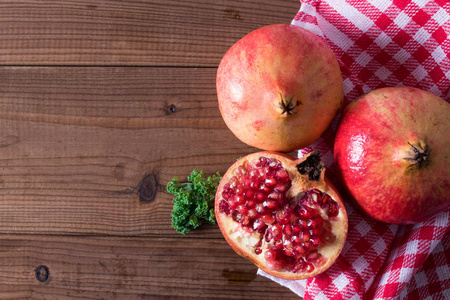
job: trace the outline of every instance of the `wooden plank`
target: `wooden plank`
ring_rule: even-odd
[[[146,1],[141,0],[125,1],[81,0],[77,1],[53,0],[31,0],[19,1],[12,0],[0,2],[0,65],[125,65],[158,66],[217,66],[222,56],[231,45],[247,33],[261,26],[278,23],[290,23],[300,7],[299,1],[291,0],[248,0],[244,1],[232,0],[215,1],[207,0],[181,1],[182,0]]]
[[[113,235],[178,235],[171,227],[172,196],[165,191],[165,184],[175,176],[183,180],[196,167],[210,174],[220,171],[222,175],[237,158],[257,150],[240,142],[227,128],[220,115],[215,92],[215,69],[176,68],[44,67],[0,67],[0,211],[0,233],[98,234]],[[156,194],[154,201],[140,201],[138,194],[140,181],[148,174],[158,181],[147,190],[149,196]],[[207,229],[203,234],[218,236]]]
[[[265,278],[256,275],[256,267],[233,252],[223,239],[155,238],[119,238],[43,236],[36,235],[24,236],[1,235],[0,248],[0,299],[73,299],[77,298],[88,299],[255,299],[298,299],[292,292]],[[43,267],[36,278],[36,271],[40,265],[49,269],[46,274]]]

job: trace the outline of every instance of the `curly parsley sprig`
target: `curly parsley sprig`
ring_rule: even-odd
[[[178,233],[185,234],[193,229],[198,228],[201,224],[206,223],[215,224],[214,204],[215,194],[218,186],[222,177],[219,173],[206,178],[204,172],[194,169],[188,177],[188,182],[183,183],[179,183],[177,177],[173,178],[167,185],[167,191],[175,196],[173,200],[172,225]]]

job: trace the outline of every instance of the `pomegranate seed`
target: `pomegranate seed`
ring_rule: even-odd
[[[291,236],[292,234],[292,228],[290,224],[287,224],[283,226],[283,231],[286,236]]]
[[[236,195],[235,197],[235,201],[237,204],[241,204],[244,203],[244,197],[241,195]]]
[[[315,237],[310,239],[311,244],[315,247],[318,247],[320,242],[319,243],[319,238]]]
[[[224,200],[221,200],[219,204],[219,211],[228,215],[230,212],[230,208],[228,202]]]
[[[331,197],[327,194],[324,193],[321,198],[320,202],[321,206],[323,204],[328,204],[331,199]]]
[[[294,233],[298,233],[301,232],[301,226],[296,224],[296,226],[295,224],[292,228],[292,232]]]
[[[317,237],[319,236],[321,232],[319,228],[315,228],[311,230],[310,233],[311,235]]]
[[[286,182],[290,180],[289,174],[287,170],[283,169],[276,171],[276,177],[282,181],[282,182]]]
[[[256,190],[260,189],[261,185],[262,185],[262,181],[258,180],[254,180],[250,183],[249,187],[254,190]]]
[[[291,186],[291,183],[289,182],[285,182],[278,184],[275,188],[276,191],[284,193],[284,192],[288,191]]]
[[[249,200],[246,204],[247,208],[254,208],[256,206],[256,202],[253,200]]]
[[[309,262],[312,262],[316,260],[321,254],[320,255],[317,251],[313,251],[311,252],[306,256],[306,260]]]
[[[311,263],[306,263],[305,271],[308,273],[312,272],[312,270],[313,272],[315,268],[314,267]]]
[[[263,167],[266,166],[268,163],[268,159],[265,157],[260,157],[259,161],[259,165],[257,165]]]
[[[333,201],[329,204],[327,211],[327,215],[330,217],[336,217],[339,213],[339,209],[338,205],[335,201],[331,200]]]
[[[311,243],[308,241],[304,242],[303,241],[302,245],[305,251],[305,252],[309,251],[312,247]]]
[[[273,249],[276,250],[281,251],[283,248],[283,242],[281,239],[276,241],[275,242],[273,246]]]
[[[264,183],[265,183],[266,186],[272,186],[272,187],[276,185],[278,183],[276,179],[273,177],[269,177],[267,178],[266,178]]]
[[[277,208],[278,207],[278,203],[276,201],[272,200],[267,200],[263,202],[264,207],[265,207],[272,210]]]
[[[292,242],[296,245],[300,245],[302,242],[301,238],[299,236],[293,235],[291,238]]]
[[[288,249],[284,249],[283,252],[285,255],[290,256],[294,256],[294,252],[293,251]]]
[[[237,203],[235,201],[235,196],[231,197],[228,201],[228,203],[231,209],[236,209],[237,205]]]
[[[267,224],[273,224],[275,222],[275,218],[274,216],[270,214],[266,214],[261,217],[261,220],[265,222]]]
[[[241,221],[242,217],[243,217],[241,213],[240,213],[236,210],[235,209],[232,213],[232,217],[234,221],[238,222]]]
[[[251,182],[252,184],[252,179],[249,177],[245,177],[247,178],[244,178],[243,182],[243,186],[246,187],[250,187]]]
[[[248,212],[248,216],[252,218],[256,218],[260,216],[259,215],[256,211],[255,209],[249,209]]]
[[[282,229],[281,225],[277,224],[276,224],[272,226],[272,232],[275,240],[278,240],[282,238]]]
[[[265,214],[267,212],[263,204],[261,203],[257,204],[256,203],[255,210],[260,214]]]
[[[270,192],[272,191],[270,187],[265,185],[266,184],[262,184],[260,190],[266,194],[272,193]]]
[[[300,273],[298,272],[304,272],[306,265],[306,263],[303,258],[299,258],[295,263],[295,265],[294,272]]]
[[[282,166],[280,161],[276,160],[272,160],[269,164],[269,168],[274,169],[280,169]]]
[[[285,208],[276,212],[276,217],[278,221],[278,223],[283,224],[283,225],[288,223],[289,222],[291,218],[291,214],[290,209],[285,207]]]
[[[254,252],[256,252],[254,253],[258,255],[262,253],[262,249],[258,247],[259,248],[255,248]]]
[[[250,189],[246,189],[244,192],[244,194],[243,194],[245,199],[253,199],[255,193],[254,191]]]
[[[281,193],[277,191],[274,191],[268,195],[268,198],[276,201],[279,202],[284,198],[284,195]]]
[[[304,256],[302,255],[306,252],[305,251],[303,247],[299,245],[300,246],[295,246],[294,251],[295,249],[296,256],[299,257]]]
[[[265,224],[262,220],[258,219],[253,223],[253,229],[256,230],[260,229],[265,226]]]
[[[279,262],[275,260],[271,260],[267,261],[267,267],[272,270],[278,271],[281,270],[281,266],[280,262]]]
[[[242,204],[238,205],[238,208],[237,208],[240,213],[245,216],[249,215],[248,214],[248,209]]]
[[[267,199],[267,197],[264,193],[259,191],[259,193],[258,191],[255,195],[255,200],[259,202],[262,202]]]
[[[309,232],[303,232],[298,236],[300,237],[302,241],[306,242],[310,240],[310,236]]]
[[[270,261],[271,260],[275,260],[276,258],[276,251],[275,251],[271,249],[270,249],[266,251],[264,255],[265,259]]]
[[[266,232],[265,236],[265,240],[266,242],[270,242],[273,238],[273,235],[270,227]]]

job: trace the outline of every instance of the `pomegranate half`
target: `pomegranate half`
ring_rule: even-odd
[[[258,152],[245,156],[234,163],[224,175],[218,188],[215,200],[215,212],[218,225],[225,238],[236,253],[248,259],[265,272],[277,277],[287,279],[302,279],[317,275],[327,269],[336,259],[342,250],[347,234],[348,226],[347,213],[340,195],[324,176],[325,169],[318,152],[313,152],[301,159],[296,159],[286,154],[271,152]]]
[[[371,91],[350,104],[345,111],[337,132],[334,148],[335,161],[341,171],[344,183],[355,200],[368,215],[380,221],[398,224],[411,224],[421,222],[450,207],[450,104],[433,94],[416,88],[404,87],[389,87]]]
[[[244,143],[264,150],[288,152],[305,147],[321,136],[327,128],[341,107],[343,99],[343,81],[337,60],[329,46],[318,36],[298,26],[283,24],[276,24],[260,28],[243,37],[229,49],[222,59],[218,68],[216,82],[217,94],[220,111],[227,126]]]

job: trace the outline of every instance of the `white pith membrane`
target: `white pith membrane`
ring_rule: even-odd
[[[227,240],[237,253],[253,261],[258,267],[275,276],[290,279],[299,279],[314,276],[323,271],[331,265],[339,254],[345,241],[347,232],[347,214],[340,200],[334,201],[340,197],[324,181],[323,171],[318,181],[310,181],[307,174],[301,176],[292,160],[282,157],[275,159],[263,155],[250,155],[248,159],[241,159],[239,167],[235,168],[232,174],[225,174],[228,180],[219,186],[216,216],[219,220],[219,225]]]

